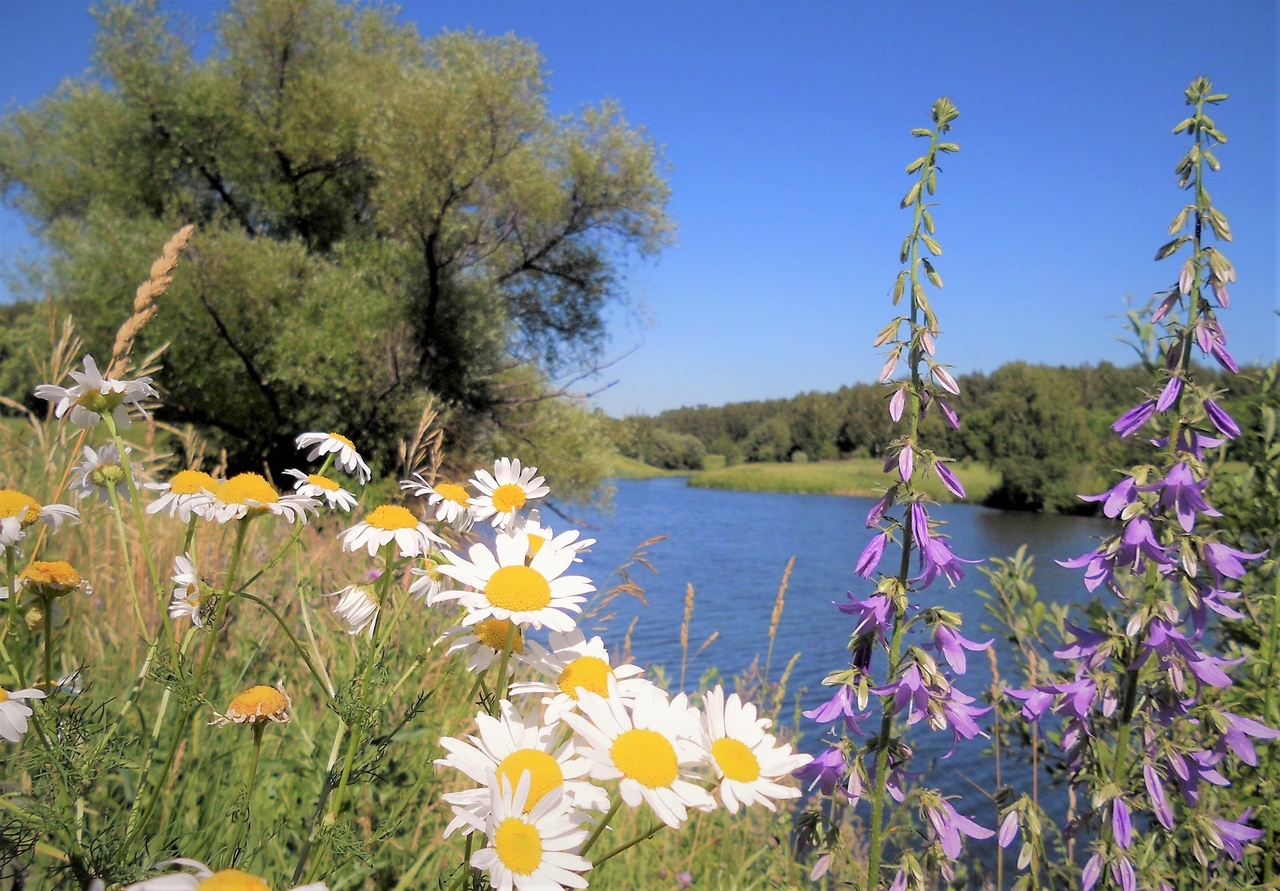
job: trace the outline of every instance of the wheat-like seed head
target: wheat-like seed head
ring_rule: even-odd
[[[151,268],[148,279],[139,286],[135,296],[133,313],[118,329],[112,351],[112,359],[106,373],[107,377],[118,376],[124,372],[135,337],[159,310],[154,301],[167,290],[172,281],[172,274],[178,262],[179,257],[188,245],[194,231],[194,226],[189,224],[178,230],[163,247],[160,257],[156,259]]]

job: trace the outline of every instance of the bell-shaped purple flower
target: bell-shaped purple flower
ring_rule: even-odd
[[[1112,801],[1112,833],[1117,845],[1123,849],[1129,849],[1132,844],[1132,828],[1129,808],[1121,798],[1117,798]]]
[[[1217,819],[1213,820],[1224,849],[1238,863],[1243,858],[1243,846],[1261,838],[1264,834],[1261,830],[1245,825],[1251,814],[1251,809],[1246,809],[1237,821],[1230,821]]]
[[[1005,688],[1004,692],[1013,698],[1022,700],[1024,704],[1021,710],[1023,717],[1028,721],[1039,721],[1043,714],[1050,710],[1055,698],[1055,692],[1051,689],[1045,689],[1041,687],[1037,687],[1029,689],[1019,689]]]
[[[1121,482],[1106,492],[1096,495],[1079,495],[1080,500],[1088,502],[1104,502],[1103,509],[1105,516],[1113,519],[1119,516],[1125,507],[1139,500],[1137,485],[1132,477],[1126,476]]]
[[[902,386],[895,391],[889,402],[889,412],[892,420],[896,423],[900,421],[904,410],[907,392],[906,386]]]
[[[1204,546],[1204,557],[1214,575],[1217,584],[1221,584],[1223,577],[1238,579],[1242,578],[1246,571],[1242,561],[1262,558],[1267,554],[1266,550],[1255,553],[1248,553],[1217,542],[1210,542]]]
[[[959,499],[963,499],[967,496],[962,483],[946,463],[939,461],[934,466],[942,483],[952,495]]]
[[[895,502],[895,493],[892,488],[874,503],[867,515],[865,524],[868,529],[875,526],[883,516],[885,512]]]
[[[964,650],[978,652],[987,650],[995,640],[991,639],[984,643],[979,643],[966,638],[958,631],[945,624],[940,623],[936,628],[933,642],[925,647],[934,650],[944,657],[954,672],[961,675],[966,672],[967,665]]]
[[[998,843],[1001,848],[1008,848],[1010,844],[1014,841],[1018,833],[1019,827],[1019,812],[1016,810],[1011,810],[1002,821],[997,838]]]
[[[1148,762],[1143,766],[1144,781],[1148,794],[1148,800],[1152,811],[1156,816],[1161,825],[1171,831],[1174,827],[1174,819],[1172,809],[1166,795],[1158,771],[1152,763]]]
[[[960,429],[960,423],[959,418],[946,399],[938,398],[937,401],[940,409],[943,415],[952,428],[958,430]]]
[[[812,780],[808,788],[812,790],[816,785],[825,794],[830,794],[840,782],[848,768],[842,750],[837,747],[829,747],[810,762],[794,771],[792,775],[801,780]]]
[[[1156,412],[1163,412],[1170,408],[1178,398],[1182,391],[1182,378],[1175,374],[1166,384],[1156,402]]]
[[[909,716],[908,723],[915,723],[920,720],[919,715],[927,713],[930,692],[922,677],[917,665],[913,663],[895,680],[888,684],[872,688],[872,692],[879,696],[893,695],[892,713],[899,714],[906,708]]]
[[[1081,891],[1091,891],[1101,874],[1102,860],[1100,854],[1094,853],[1087,862],[1082,871],[1081,878]]]
[[[983,734],[975,718],[992,711],[992,707],[973,707],[976,700],[951,686],[944,695],[935,699],[930,708],[930,726],[939,730],[950,727],[953,733],[952,747],[943,758],[948,758],[953,754],[961,739],[969,740]]]
[[[940,801],[937,805],[925,804],[924,809],[941,843],[944,854],[951,859],[959,858],[962,847],[962,834],[975,839],[986,839],[994,836],[995,832],[978,825],[970,819],[958,814],[952,805],[946,801]]]
[[[1113,882],[1119,885],[1122,891],[1136,891],[1136,874],[1131,862],[1127,856],[1122,856],[1110,865],[1110,872]]]
[[[1204,409],[1209,419],[1217,429],[1227,437],[1232,439],[1237,438],[1242,434],[1238,425],[1231,416],[1211,399],[1204,399]]]
[[[850,592],[847,596],[850,602],[845,604],[837,604],[837,608],[844,613],[857,617],[858,621],[853,633],[857,635],[865,634],[874,629],[882,641],[892,630],[892,623],[895,610],[887,595],[877,594],[865,600],[857,601]]]
[[[1207,479],[1197,483],[1189,466],[1184,462],[1179,462],[1172,467],[1164,478],[1148,486],[1140,487],[1142,491],[1161,491],[1161,496],[1157,506],[1165,509],[1172,508],[1176,514],[1180,525],[1186,533],[1192,531],[1195,523],[1195,515],[1198,511],[1210,517],[1219,517],[1223,515],[1207,503],[1202,494],[1208,483]]]
[[[1221,713],[1227,724],[1227,729],[1221,739],[1219,750],[1224,745],[1251,767],[1256,767],[1258,763],[1257,754],[1249,738],[1260,739],[1275,739],[1280,737],[1280,730],[1271,728],[1259,722],[1227,712]]]
[[[1122,438],[1126,438],[1141,429],[1156,411],[1156,400],[1148,400],[1132,408],[1126,412],[1112,424],[1112,429]]]
[[[903,447],[898,454],[897,459],[897,464],[900,478],[904,482],[909,481],[912,475],[914,452],[912,446],[908,444]]]
[[[814,709],[802,712],[803,715],[821,724],[830,723],[843,716],[845,727],[851,732],[859,736],[866,735],[858,722],[868,716],[854,711],[854,700],[852,688],[848,685],[840,685],[831,699]]]
[[[883,556],[889,537],[889,533],[885,532],[872,538],[862,552],[855,567],[855,573],[866,579],[871,578]]]

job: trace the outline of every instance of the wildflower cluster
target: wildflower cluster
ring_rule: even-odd
[[[614,663],[600,636],[588,637],[577,623],[595,584],[574,570],[594,540],[547,527],[534,507],[551,492],[536,469],[504,456],[466,482],[448,483],[416,474],[400,483],[409,500],[366,506],[358,523],[343,518],[364,502],[372,471],[350,439],[336,432],[298,435],[297,448],[320,467],[286,469],[294,490],[282,492],[262,474],[215,475],[192,467],[159,482],[146,479],[120,436],[140,398],[156,397],[146,382],[104,379],[88,356],[73,388],[43,386],[37,391],[85,429],[103,422],[113,441],[81,449],[82,459],[68,475],[80,497],[104,500],[117,528],[125,561],[131,551],[123,513],[132,511],[150,574],[152,596],[126,572],[138,634],[148,645],[146,665],[163,664],[166,672],[140,678],[125,708],[139,708],[138,694],[149,679],[165,686],[140,756],[123,836],[113,841],[120,858],[104,868],[82,853],[84,882],[103,877],[131,889],[218,887],[267,888],[265,880],[245,870],[264,738],[315,700],[293,698],[284,683],[257,683],[226,699],[210,667],[251,615],[269,616],[290,641],[327,707],[340,717],[313,817],[306,825],[291,883],[301,891],[320,891],[340,864],[342,807],[358,778],[361,752],[387,743],[373,732],[388,647],[409,610],[437,610],[450,626],[431,649],[474,677],[475,733],[441,738],[440,780],[468,785],[441,796],[453,817],[444,834],[466,837],[460,865],[440,878],[443,887],[586,888],[586,873],[641,839],[588,858],[619,809],[646,806],[658,820],[642,837],[685,824],[692,812],[760,806],[771,810],[801,793],[784,779],[812,760],[776,739],[754,705],[716,686],[694,704],[684,692],[673,696],[645,678],[640,666]],[[17,571],[32,525],[78,519],[77,509],[7,490],[0,492],[9,616],[3,655],[15,689],[0,688],[0,737],[21,744],[34,726],[51,761],[63,757],[49,736],[63,719],[49,695],[70,690],[53,676],[53,602],[91,587],[67,562],[33,560]],[[223,845],[214,850],[169,850],[177,859],[148,858],[148,837],[167,821],[166,790],[176,783],[182,743],[206,723],[251,736],[252,754]],[[303,528],[330,514],[342,551],[368,558],[352,583],[328,595],[334,617],[349,634],[358,657],[349,679],[334,678],[314,647],[300,642],[313,628],[296,628],[253,584],[299,545]],[[146,514],[181,522],[185,533],[166,580],[147,539]],[[256,573],[248,573],[250,531],[274,520],[289,528],[289,539]],[[230,537],[235,541],[225,565],[212,565],[210,541]],[[43,643],[43,681],[27,686],[39,654]],[[209,718],[191,727],[198,711]]]
[[[1203,243],[1210,230],[1221,242],[1232,239],[1225,215],[1212,206],[1204,180],[1205,168],[1219,169],[1215,149],[1227,140],[1205,110],[1227,99],[1201,77],[1185,91],[1193,112],[1174,129],[1192,135],[1194,145],[1178,165],[1179,185],[1193,195],[1170,224],[1172,239],[1157,252],[1158,261],[1188,249],[1176,282],[1161,297],[1152,319],[1163,324],[1162,365],[1149,397],[1119,417],[1112,428],[1122,439],[1150,429],[1159,460],[1129,468],[1109,491],[1083,499],[1101,504],[1103,515],[1119,522],[1120,530],[1091,551],[1061,565],[1083,570],[1086,589],[1113,594],[1119,602],[1087,627],[1066,623],[1072,641],[1054,654],[1071,667],[1056,679],[1007,692],[1022,702],[1022,716],[1038,724],[1053,716],[1061,730],[1060,745],[1072,785],[1083,787],[1092,806],[1067,829],[1070,834],[1088,831],[1095,836],[1079,882],[1085,891],[1100,883],[1126,891],[1177,886],[1177,850],[1190,850],[1202,868],[1211,868],[1223,854],[1239,862],[1245,847],[1263,834],[1250,823],[1250,810],[1221,813],[1209,788],[1227,786],[1224,761],[1234,758],[1256,767],[1254,740],[1275,739],[1280,731],[1216,706],[1211,692],[1233,684],[1227,670],[1236,662],[1215,657],[1208,649],[1209,614],[1238,619],[1236,582],[1244,576],[1246,562],[1265,555],[1242,551],[1207,528],[1204,519],[1222,516],[1205,498],[1213,449],[1240,435],[1238,424],[1195,379],[1195,352],[1233,372],[1238,370],[1216,314],[1229,305],[1227,287],[1236,272],[1220,249]],[[1007,818],[1012,836],[1017,822],[1012,810]],[[1141,844],[1135,823],[1148,827]]]
[[[960,420],[947,399],[960,393],[954,378],[935,357],[940,327],[924,286],[943,287],[933,259],[941,254],[928,198],[935,193],[939,154],[959,151],[954,143],[942,141],[959,112],[945,97],[933,106],[934,129],[913,129],[912,136],[929,139],[928,151],[906,168],[916,179],[901,204],[913,211],[913,229],[903,242],[899,258],[904,265],[893,286],[894,305],[907,298],[908,312],[893,319],[876,337],[875,346],[889,348],[879,379],[891,387],[887,411],[904,432],[886,448],[885,470],[898,477],[867,514],[866,526],[877,531],[859,556],[854,572],[875,584],[874,593],[864,598],[851,593],[838,610],[852,618],[849,668],[832,673],[824,682],[837,688],[830,701],[804,715],[829,726],[837,741],[796,775],[809,779],[838,804],[855,805],[864,797],[870,799],[869,862],[854,869],[865,876],[865,890],[885,885],[880,862],[885,848],[886,795],[899,804],[916,803],[931,842],[923,860],[904,850],[891,882],[891,888],[925,887],[936,870],[951,876],[951,862],[960,856],[963,837],[990,838],[994,832],[975,823],[937,790],[910,787],[912,750],[902,731],[921,722],[936,731],[951,731],[954,745],[982,734],[976,719],[988,711],[954,685],[967,668],[966,652],[985,650],[991,642],[977,643],[961,634],[959,614],[939,607],[921,609],[916,601],[921,592],[940,578],[953,585],[964,576],[965,559],[956,556],[916,484],[923,473],[935,473],[950,493],[963,499],[964,488],[943,458],[920,441],[919,420],[933,407],[956,429]],[[826,872],[843,849],[833,838],[814,869],[815,878]],[[891,543],[900,549],[899,565],[890,573],[877,572]],[[872,695],[880,702],[879,726],[863,727],[874,716],[868,705]],[[888,656],[883,682],[873,676],[882,656]],[[810,828],[828,819],[815,814],[809,820]],[[901,364],[906,365],[906,376],[894,378]],[[922,643],[910,643],[911,635],[923,635]]]

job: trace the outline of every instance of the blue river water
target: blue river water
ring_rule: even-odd
[[[619,480],[611,511],[583,513],[584,535],[598,539],[580,569],[603,589],[618,580],[612,574],[642,541],[655,536],[667,536],[647,553],[658,574],[634,565],[631,578],[646,590],[647,607],[626,596],[614,601],[613,617],[598,630],[612,650],[621,643],[633,618],[632,648],[638,664],[663,667],[670,689],[679,686],[681,647],[679,640],[687,583],[696,591],[688,648],[691,655],[711,633],[719,632],[713,643],[689,663],[683,688],[692,692],[713,667],[723,679],[745,671],[758,656],[763,664],[776,593],[787,561],[796,558],[774,649],[772,681],[794,653],[800,654],[789,683],[787,718],[796,692],[806,710],[828,699],[832,690],[821,685],[822,678],[848,664],[847,645],[853,621],[833,606],[850,592],[863,599],[873,593],[873,585],[854,575],[855,562],[871,535],[863,523],[874,499],[695,489],[678,477],[650,480]],[[1010,556],[1024,543],[1035,562],[1035,581],[1042,600],[1077,604],[1088,600],[1079,572],[1063,569],[1053,561],[1081,555],[1112,529],[1106,520],[1003,512],[970,505],[931,506],[930,516],[945,521],[953,552],[967,559]],[[932,764],[924,782],[965,799],[957,808],[994,827],[995,810],[978,789],[995,791],[994,759],[982,756],[985,738],[962,742],[952,757],[943,759],[953,743],[951,731],[929,732],[922,721],[910,736],[916,755],[916,770]],[[941,578],[925,592],[920,605],[939,605],[962,614],[966,636],[983,641],[993,637],[1002,672],[1013,669],[1012,649],[996,634],[980,630],[990,620],[976,591],[991,588],[987,578],[973,565],[954,588]],[[992,680],[985,653],[969,654],[967,674],[956,682],[960,689],[979,699]],[[1003,780],[1017,788],[1030,784],[1029,768],[1005,761]],[[812,752],[822,748],[817,727],[806,722],[801,748]],[[994,851],[990,842],[972,852],[988,863]],[[547,517],[557,531],[566,528],[563,519]],[[897,559],[892,549],[887,552],[885,567]]]

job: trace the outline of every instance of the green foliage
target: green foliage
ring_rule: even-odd
[[[138,262],[181,223],[196,223],[196,240],[155,322],[142,333],[141,350],[173,344],[158,382],[166,389],[165,418],[206,425],[242,466],[285,460],[292,435],[307,429],[356,431],[387,470],[395,440],[409,431],[428,392],[449,409],[449,444],[486,442],[489,425],[546,444],[564,427],[564,411],[540,413],[541,429],[523,409],[531,386],[546,400],[551,376],[595,362],[605,341],[604,308],[625,297],[617,266],[627,254],[654,255],[672,232],[659,150],[609,102],[562,119],[547,112],[542,57],[527,41],[450,32],[424,41],[385,10],[324,0],[241,0],[221,19],[214,51],[199,62],[154,0],[108,3],[97,12],[100,26],[93,74],[5,117],[0,128],[0,191],[44,232],[53,252],[47,296],[75,315],[89,351],[103,355],[146,271]],[[17,374],[7,335],[0,351],[0,383]],[[517,367],[524,369],[514,396],[506,378]]]

